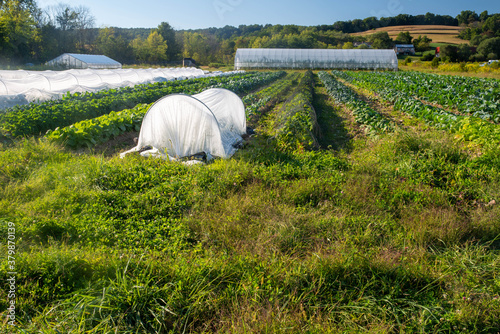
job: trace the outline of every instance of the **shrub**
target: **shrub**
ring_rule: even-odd
[[[425,54],[421,57],[420,58],[421,61],[431,61],[436,57],[433,54],[429,53],[427,54]]]
[[[490,60],[496,60],[498,59],[498,55],[496,53],[492,52],[488,54],[487,59]]]
[[[217,68],[224,67],[225,65],[221,63],[209,63],[209,65],[208,66],[213,68]]]
[[[432,60],[431,65],[434,69],[435,68],[439,66],[439,58],[435,57]]]

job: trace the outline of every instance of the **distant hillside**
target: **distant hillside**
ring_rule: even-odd
[[[426,35],[431,39],[433,43],[441,43],[460,44],[468,42],[458,38],[458,34],[462,28],[456,26],[436,25],[404,25],[400,26],[396,26],[384,27],[362,32],[350,34],[353,36],[367,36],[377,32],[387,32],[391,38],[395,40],[398,34],[402,32],[409,31],[412,37],[416,38],[420,35]]]

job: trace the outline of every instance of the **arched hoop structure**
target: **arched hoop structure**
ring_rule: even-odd
[[[237,144],[242,140],[242,136],[246,131],[245,109],[242,101],[237,95],[228,90],[215,88],[192,96],[181,94],[174,94],[161,98],[150,107],[143,120],[137,146],[121,155],[122,156],[132,152],[141,151],[143,155],[158,155],[172,159],[187,157],[203,152],[210,156],[225,158],[232,156],[236,150]]]

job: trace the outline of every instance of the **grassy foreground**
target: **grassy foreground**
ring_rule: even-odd
[[[25,139],[0,149],[0,232],[2,254],[7,254],[8,222],[16,224],[16,318],[18,332],[43,333],[216,333],[332,333],[345,332],[498,333],[500,315],[500,198],[500,156],[498,148],[470,149],[442,131],[434,131],[414,120],[390,134],[367,138],[357,127],[348,111],[332,105],[323,86],[316,81],[314,104],[322,134],[317,137],[323,149],[310,152],[282,152],[274,139],[259,132],[233,159],[217,161],[206,166],[191,166],[134,156],[121,159],[90,152],[72,152],[44,140]],[[264,115],[260,123],[265,128],[283,108],[278,104]],[[7,300],[5,288],[0,293],[0,308],[6,316]],[[0,277],[5,282],[8,277],[7,261],[2,257]],[[0,325],[2,333],[13,332],[4,320]]]

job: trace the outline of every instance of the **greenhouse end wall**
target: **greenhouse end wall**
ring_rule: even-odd
[[[47,65],[56,67],[60,67],[68,69],[118,69],[122,68],[122,64],[106,56],[102,55],[75,54],[65,53],[47,62]]]
[[[238,49],[235,58],[235,70],[246,69],[334,69],[379,69],[398,70],[398,62],[396,54],[393,49],[380,49],[376,50],[370,49]]]

